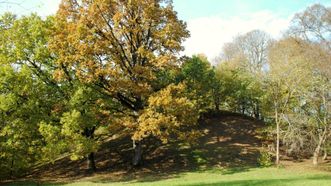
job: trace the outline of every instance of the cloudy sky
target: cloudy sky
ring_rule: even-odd
[[[175,9],[178,13],[179,18],[187,22],[188,28],[192,36],[184,42],[185,54],[190,55],[200,53],[206,54],[211,61],[219,54],[224,43],[232,40],[236,35],[244,33],[254,29],[260,29],[265,31],[275,38],[280,37],[283,31],[287,28],[290,21],[294,14],[303,10],[307,7],[315,3],[319,3],[327,6],[331,6],[331,0],[243,0],[173,0]],[[22,15],[35,12],[42,16],[46,16],[55,13],[61,0],[0,0],[0,13],[7,11],[11,11],[17,14]]]

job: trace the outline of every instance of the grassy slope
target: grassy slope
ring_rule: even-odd
[[[193,146],[179,142],[174,142],[170,145],[163,145],[152,140],[152,142],[146,142],[145,153],[146,151],[145,164],[141,169],[132,169],[129,163],[131,156],[130,145],[130,140],[125,138],[115,140],[105,144],[97,155],[97,159],[99,171],[93,175],[86,173],[85,168],[85,162],[81,161],[73,162],[65,159],[57,162],[53,165],[36,170],[27,180],[36,180],[29,185],[35,185],[39,182],[48,183],[52,182],[56,185],[75,185],[79,186],[84,185],[292,185],[316,185],[320,186],[325,185],[331,185],[331,172],[318,170],[312,167],[309,162],[295,163],[291,163],[283,168],[258,168],[257,163],[257,159],[262,142],[256,132],[256,130],[262,127],[264,124],[243,116],[228,114],[223,115],[209,116],[200,125],[200,129],[204,132],[204,136],[199,139],[197,144]],[[29,182],[22,182],[24,186]],[[12,185],[20,184],[18,182]]]

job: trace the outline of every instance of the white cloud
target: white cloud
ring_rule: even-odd
[[[220,54],[223,44],[231,41],[236,35],[245,33],[250,31],[254,29],[259,29],[265,31],[275,38],[280,37],[283,31],[288,27],[291,17],[287,18],[282,18],[279,16],[268,11],[262,11],[246,15],[242,15],[228,18],[224,18],[219,16],[198,18],[197,19],[189,20],[187,23],[188,29],[191,33],[191,37],[187,39],[184,43],[185,51],[183,53],[190,56],[191,55],[199,53],[205,53],[208,57],[210,61]]]
[[[58,9],[59,5],[61,1],[62,0],[43,0],[42,2],[41,0],[41,5],[42,3],[40,10],[40,15],[45,16],[52,14],[55,14]]]

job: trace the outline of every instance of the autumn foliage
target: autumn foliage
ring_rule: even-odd
[[[224,46],[213,67],[205,55],[182,56],[183,47],[182,43],[190,36],[185,23],[179,19],[170,0],[62,0],[56,15],[42,18],[35,14],[20,17],[7,13],[0,16],[0,176],[9,177],[22,174],[34,165],[54,162],[57,158],[69,157],[73,160],[86,159],[89,171],[97,170],[95,155],[105,142],[120,136],[132,144],[132,166],[143,166],[143,154],[150,143],[144,143],[151,139],[164,143],[179,141],[191,144],[204,133],[198,129],[203,123],[204,115],[224,110],[240,113],[265,122],[267,127],[268,140],[275,142],[276,152],[266,152],[267,156],[275,155],[277,165],[281,159],[280,153],[286,152],[288,156],[303,157],[303,153],[313,157],[313,163],[317,164],[322,151],[326,154],[330,151],[331,117],[330,23],[330,9],[321,5],[313,5],[303,12],[296,15],[290,28],[283,38],[276,40],[263,31],[255,30],[238,36]]]

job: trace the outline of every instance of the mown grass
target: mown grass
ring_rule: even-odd
[[[113,182],[113,181],[101,176],[96,176],[88,178],[75,182],[69,183],[37,183],[27,182],[13,183],[8,185],[31,185],[59,186],[63,185],[68,186],[99,186],[110,185],[114,186],[125,185],[135,185],[140,186],[151,185],[160,186],[164,185],[189,186],[214,186],[218,185],[225,186],[261,186],[259,185],[266,186],[331,186],[331,173],[326,171],[320,171],[312,169],[292,168],[279,168],[271,167],[269,168],[265,168],[239,169],[214,169],[203,171],[190,172],[171,175],[167,178],[161,178],[154,176],[146,177],[127,181],[117,182]]]

